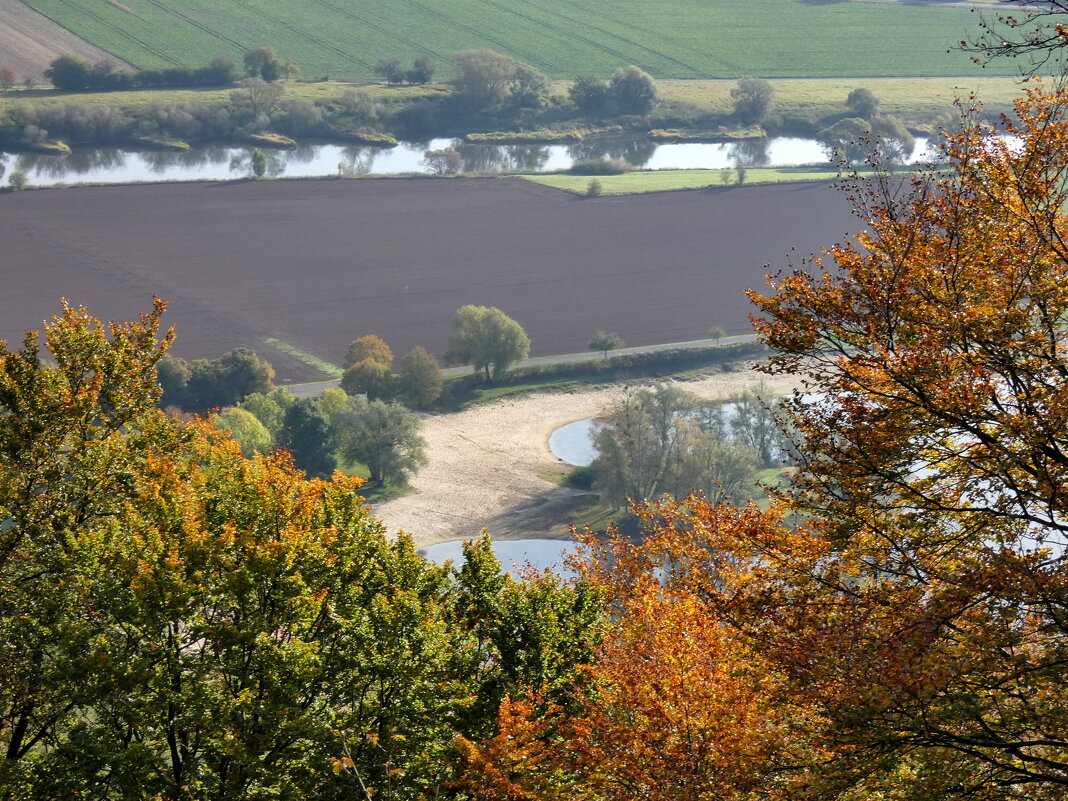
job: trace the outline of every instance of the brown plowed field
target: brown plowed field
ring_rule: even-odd
[[[9,67],[21,78],[29,76],[36,81],[42,80],[42,75],[56,56],[65,53],[73,54],[94,63],[104,60],[110,60],[118,66],[129,67],[127,63],[82,39],[18,0],[0,0],[0,67]]]
[[[712,324],[737,334],[749,330],[744,289],[762,286],[766,263],[778,270],[793,247],[803,255],[840,240],[859,227],[842,196],[822,184],[793,184],[585,199],[516,179],[367,179],[179,184],[24,191],[0,196],[0,337],[11,341],[55,312],[61,295],[107,319],[126,319],[148,307],[153,292],[169,301],[168,321],[178,329],[177,355],[214,357],[238,345],[250,345],[274,362],[281,379],[319,380],[319,373],[261,344],[265,337],[275,337],[338,364],[350,340],[370,332],[384,337],[399,356],[418,343],[440,355],[456,308],[467,303],[498,306],[526,327],[536,355],[581,351],[597,329],[616,331],[632,346],[703,338]]]

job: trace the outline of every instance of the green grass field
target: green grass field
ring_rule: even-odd
[[[588,73],[606,75],[621,65],[637,64],[659,78],[739,77],[922,76],[978,75],[981,71],[955,47],[977,27],[978,17],[967,9],[890,3],[818,2],[811,0],[590,0],[400,0],[358,3],[335,0],[134,0],[89,3],[71,0],[27,0],[27,4],[93,43],[140,67],[202,64],[219,55],[238,60],[250,48],[268,44],[300,66],[306,76],[367,77],[381,57],[411,58],[428,53],[444,63],[455,51],[483,46],[504,52],[559,78]],[[984,74],[1012,74],[1017,66],[1009,61],[989,66]]]
[[[601,182],[603,195],[628,194],[708,188],[716,189],[736,185],[736,175],[733,169],[726,172],[728,183],[723,183],[724,173],[721,169],[672,170],[638,171],[619,175],[595,176]],[[839,176],[834,168],[794,167],[790,168],[747,168],[745,178],[745,185],[804,181],[831,181]],[[558,189],[584,194],[593,176],[554,174],[550,175],[527,175],[522,177],[533,182]]]
[[[80,103],[121,107],[138,106],[153,103],[177,103],[194,102],[215,103],[228,102],[233,88],[220,89],[153,89],[107,92],[63,92],[41,89],[27,90],[13,90],[0,97],[0,101],[35,103],[72,100]],[[333,81],[315,82],[290,81],[283,84],[286,99],[303,99],[312,101],[342,97],[347,92],[357,88],[375,98],[407,98],[412,99],[434,95],[449,91],[447,86],[440,84],[421,86],[392,86]]]
[[[1015,98],[1022,94],[1021,81],[1012,77],[967,77],[861,78],[785,79],[772,81],[775,94],[775,110],[780,113],[815,118],[841,111],[850,91],[857,88],[868,88],[880,99],[882,110],[888,113],[913,118],[940,114],[952,107],[956,98],[965,98],[974,93],[985,106],[993,110],[1007,109]],[[735,85],[734,81],[695,80],[691,81],[662,81],[657,85],[665,102],[690,105],[702,111],[726,114],[732,110],[730,91]],[[566,91],[566,85],[562,85],[560,91]]]

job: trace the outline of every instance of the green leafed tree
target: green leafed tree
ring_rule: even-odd
[[[75,91],[87,88],[92,72],[92,66],[85,60],[70,54],[61,54],[52,61],[48,69],[44,72],[44,76],[50,80],[56,89],[67,91]]]
[[[334,453],[336,442],[334,432],[325,415],[312,398],[302,398],[296,400],[287,408],[283,417],[282,426],[277,438],[277,444],[289,450],[297,467],[312,476],[324,477],[329,475],[337,468]]]
[[[571,85],[568,90],[568,97],[578,110],[586,114],[594,115],[603,113],[609,98],[609,87],[607,82],[597,76],[580,76]]]
[[[352,398],[348,413],[340,415],[337,430],[342,441],[341,452],[349,461],[364,464],[370,473],[369,481],[381,485],[387,482],[402,483],[426,463],[425,444],[420,432],[420,420],[401,404]]]
[[[250,170],[254,178],[258,179],[263,178],[266,173],[268,164],[267,156],[263,150],[259,148],[254,148],[251,153],[250,158]]]
[[[214,422],[221,429],[227,432],[239,443],[243,456],[250,458],[258,453],[263,454],[269,452],[273,446],[273,438],[265,426],[250,411],[234,406],[223,408],[215,417]]]
[[[246,53],[243,59],[246,75],[250,77],[260,78],[269,83],[288,76],[294,69],[292,63],[282,58],[270,46],[263,46],[251,50]]]
[[[697,412],[702,404],[696,396],[670,384],[630,391],[610,410],[593,436],[598,455],[592,466],[596,476],[595,485],[610,503],[621,506],[631,501],[657,500],[665,494],[681,499],[697,489],[714,501],[739,502],[752,495],[759,462],[757,454],[750,448],[717,436],[703,426]]]
[[[615,102],[620,112],[626,114],[643,114],[651,110],[659,101],[659,96],[654,80],[648,73],[636,66],[631,65],[625,69],[618,69],[613,75],[609,84],[609,95]]]
[[[847,97],[846,104],[855,115],[862,118],[870,119],[879,113],[880,106],[880,102],[878,98],[870,89],[864,88],[857,88],[850,91]]]
[[[444,384],[444,377],[436,359],[423,346],[417,346],[397,362],[396,389],[401,400],[414,408],[426,408],[441,396]]]
[[[549,89],[549,81],[539,70],[526,64],[516,63],[509,84],[509,90],[511,102],[520,107],[537,107]]]
[[[536,69],[495,51],[487,49],[460,51],[454,57],[454,70],[453,87],[458,97],[472,107],[485,110],[497,109],[510,104],[517,106],[536,106],[548,89],[547,79]]]
[[[454,319],[446,359],[457,364],[471,364],[476,371],[483,371],[487,380],[503,376],[511,365],[529,356],[530,342],[522,327],[496,307],[468,305],[459,309]]]
[[[91,664],[109,649],[93,622],[93,609],[108,600],[91,598],[78,578],[99,575],[98,560],[105,557],[95,540],[101,522],[119,516],[137,493],[134,485],[142,473],[147,455],[157,446],[176,442],[168,425],[153,408],[160,395],[154,372],[173,337],[157,338],[163,303],[158,300],[152,313],[141,316],[139,322],[105,327],[82,310],[64,306],[62,313],[44,326],[44,340],[35,332],[27,333],[20,350],[11,350],[0,340],[0,747],[5,755],[0,767],[0,796],[15,798],[41,797],[33,792],[34,769],[30,763],[66,740],[82,705],[90,702],[101,686]]]
[[[250,394],[270,391],[275,373],[271,364],[249,348],[237,348],[216,359],[197,359],[191,362],[175,357],[166,357],[161,364],[159,379],[163,389],[163,405],[174,405],[187,411],[202,411],[210,408],[234,405]]]
[[[273,440],[277,440],[282,429],[286,410],[296,401],[295,396],[285,388],[278,388],[268,392],[254,393],[248,396],[239,404],[241,408],[251,412],[266,428]]]
[[[374,67],[375,74],[381,77],[391,84],[400,84],[404,82],[405,78],[405,71],[400,60],[395,58],[385,58],[379,60]]]
[[[734,88],[729,91],[733,102],[734,112],[741,121],[748,124],[758,124],[762,122],[773,107],[774,91],[770,82],[762,78],[747,77],[739,80]]]
[[[598,331],[588,344],[589,349],[592,351],[601,352],[603,358],[607,358],[607,352],[623,347],[624,343],[621,337],[614,333],[602,331]]]
[[[407,71],[405,75],[408,82],[414,84],[426,84],[431,82],[437,69],[436,61],[430,56],[425,55],[415,58],[412,68]]]

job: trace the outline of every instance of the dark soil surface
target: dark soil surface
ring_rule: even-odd
[[[749,331],[746,289],[764,286],[764,273],[785,268],[791,249],[804,256],[861,228],[843,196],[822,184],[788,184],[586,199],[517,179],[367,179],[177,184],[22,191],[0,196],[0,337],[12,343],[58,310],[61,296],[104,319],[128,319],[149,308],[153,293],[169,302],[166,321],[178,330],[174,353],[187,358],[218,356],[239,344],[252,347],[274,363],[280,380],[318,380],[321,373],[263,344],[271,336],[337,364],[350,340],[369,333],[384,337],[398,357],[419,343],[441,355],[456,308],[468,303],[497,306],[525,326],[535,356],[582,351],[596,330],[615,331],[631,346],[699,339],[715,324],[732,334]]]

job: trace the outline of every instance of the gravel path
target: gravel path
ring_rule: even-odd
[[[572,492],[558,487],[542,476],[571,469],[553,456],[548,447],[548,438],[555,429],[572,421],[598,416],[624,392],[623,384],[574,393],[534,394],[501,401],[462,412],[427,417],[423,430],[430,462],[413,481],[412,493],[376,506],[373,513],[382,519],[391,533],[401,530],[411,533],[419,546],[477,536],[484,527],[499,538],[522,538],[528,533],[516,528],[515,518],[551,515]],[[682,384],[687,389],[709,399],[726,398],[764,380],[774,391],[786,393],[792,386],[787,381],[772,379],[750,370],[718,374]]]

